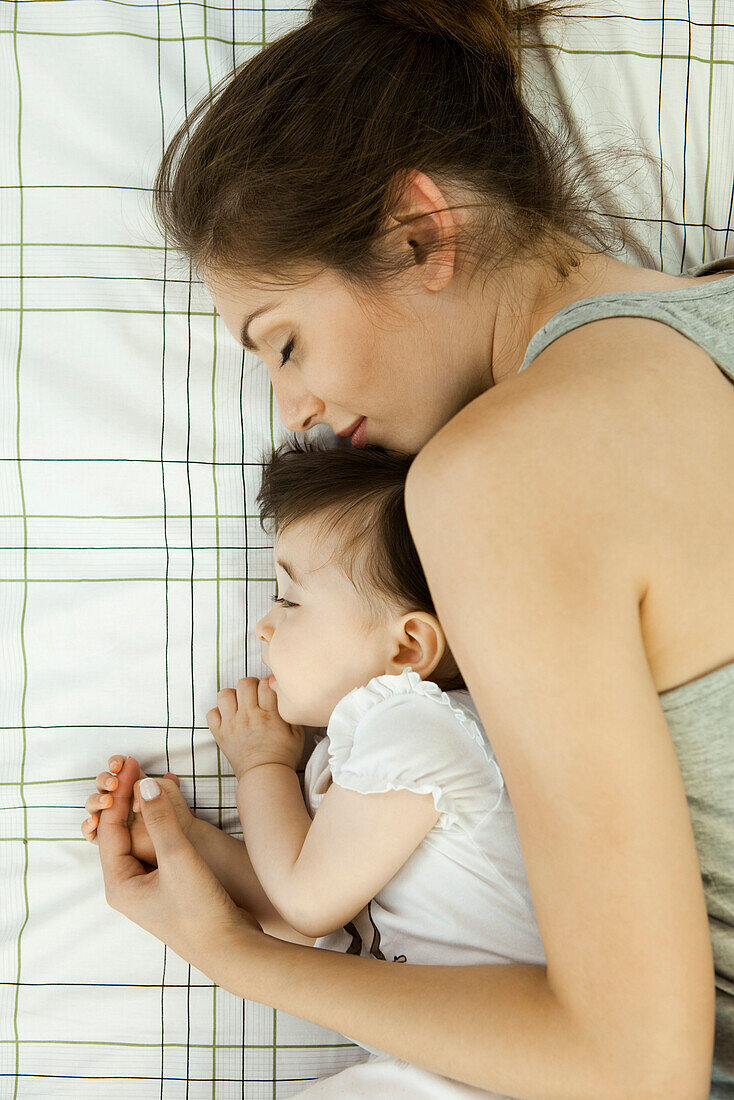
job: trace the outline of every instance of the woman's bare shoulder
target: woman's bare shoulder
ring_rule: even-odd
[[[666,324],[648,319],[623,317],[594,321],[564,335],[548,346],[526,370],[499,383],[466,406],[432,438],[417,458],[409,480],[415,485],[424,470],[430,472],[435,491],[445,479],[450,498],[456,476],[481,477],[487,487],[506,484],[509,493],[528,487],[528,479],[563,478],[579,492],[604,497],[621,507],[648,494],[651,508],[661,491],[660,481],[679,486],[679,512],[696,505],[702,486],[692,474],[705,478],[714,463],[721,472],[734,460],[734,386],[701,348]],[[701,459],[691,470],[690,453]],[[705,491],[716,494],[717,487],[710,483]],[[733,471],[728,467],[728,495]]]
[[[519,502],[529,503],[552,492],[559,504],[563,496],[583,524],[594,501],[604,500],[611,510],[626,502],[631,485],[639,489],[639,470],[660,461],[651,433],[658,433],[666,402],[666,368],[670,362],[663,326],[655,325],[646,347],[642,366],[639,340],[626,319],[618,319],[606,333],[606,321],[583,327],[555,341],[523,372],[496,385],[463,408],[423,449],[411,468],[406,497],[409,507],[420,508],[426,481],[430,481],[432,504],[440,502],[443,492],[455,507],[457,486],[468,485],[470,498],[481,499],[485,508],[502,510],[503,500],[513,512]]]
[[[609,329],[607,336],[561,344],[517,378],[505,381],[465,408],[419,455],[405,492],[408,517],[442,626],[490,737],[510,793],[551,983],[559,999],[580,1019],[593,1020],[598,990],[605,989],[605,1026],[624,1034],[631,1020],[644,1020],[645,1035],[656,1034],[664,1065],[692,1038],[704,1067],[713,1027],[713,989],[708,928],[685,794],[651,670],[640,620],[640,606],[659,560],[660,537],[655,528],[678,488],[663,468],[670,441],[659,416],[684,417],[662,386],[663,368],[672,346],[651,327],[642,353],[638,330]],[[663,986],[672,980],[676,993],[673,1016]],[[666,937],[649,932],[666,924]]]
[[[570,453],[598,441],[601,433],[623,434],[625,449],[639,445],[643,452],[650,440],[650,429],[662,443],[666,432],[673,437],[681,420],[688,422],[688,433],[716,428],[732,433],[734,410],[734,389],[704,350],[667,325],[647,318],[619,317],[591,322],[567,333],[548,346],[526,370],[487,391],[464,408],[425,446],[416,463],[417,469],[435,459],[442,464],[454,456],[492,454],[495,460],[519,456],[506,454],[507,444],[516,443],[532,454]],[[692,398],[703,413],[698,423],[690,421]],[[502,472],[511,477],[512,464],[501,462]],[[595,450],[601,465],[608,465],[603,452]],[[721,414],[712,425],[711,414],[717,407]]]
[[[595,564],[613,586],[616,573],[621,588],[639,600],[645,645],[659,691],[678,685],[731,657],[731,625],[725,611],[734,596],[734,568],[730,534],[734,520],[734,388],[706,353],[666,325],[633,317],[595,322],[573,331],[549,346],[525,372],[498,385],[464,408],[420,453],[407,483],[406,506],[419,552],[436,538],[436,525],[449,523],[457,532],[480,516],[492,535],[492,548],[512,561],[532,541],[540,541],[551,552]]]

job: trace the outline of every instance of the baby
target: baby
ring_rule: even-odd
[[[331,450],[315,443],[285,444],[266,461],[259,500],[262,515],[274,521],[277,591],[271,611],[255,626],[271,676],[243,678],[234,689],[221,690],[206,722],[235,773],[244,844],[191,814],[171,773],[163,781],[187,835],[228,891],[273,936],[398,963],[431,964],[545,963],[509,798],[498,765],[445,638],[406,521],[403,492],[411,457],[377,448]],[[99,811],[125,757],[117,757],[98,779],[98,793],[86,802],[92,817],[82,829],[94,841]],[[139,781],[130,822],[135,856],[148,863],[155,857],[138,809]],[[303,795],[297,773],[304,746],[303,726],[326,727],[306,764]]]

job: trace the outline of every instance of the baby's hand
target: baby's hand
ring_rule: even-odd
[[[305,733],[302,726],[288,724],[281,717],[278,711],[276,694],[265,679],[247,677],[239,680],[236,689],[222,689],[217,696],[218,705],[206,714],[207,724],[218,745],[228,760],[238,780],[249,770],[263,763],[282,763],[296,770],[303,752]]]
[[[116,789],[119,781],[115,773],[121,770],[126,757],[116,756],[108,760],[109,770],[97,776],[96,783],[98,793],[90,796],[84,805],[90,816],[81,826],[83,837],[97,845],[97,829],[99,822],[99,812],[112,805],[112,796],[108,792]],[[132,855],[141,862],[152,865],[156,863],[155,850],[139,809],[139,783],[147,775],[139,769],[140,775],[134,786],[128,825],[131,835]],[[197,819],[180,792],[178,776],[169,772],[157,782],[165,790],[174,806],[177,817],[187,838],[191,839],[192,830]]]

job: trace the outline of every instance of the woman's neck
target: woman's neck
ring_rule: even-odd
[[[573,302],[607,293],[641,290],[660,290],[695,281],[624,263],[605,253],[583,253],[579,263],[566,277],[560,277],[551,263],[534,260],[517,264],[501,273],[478,291],[486,300],[475,308],[488,309],[493,319],[491,350],[492,385],[517,374],[531,338],[556,313]]]

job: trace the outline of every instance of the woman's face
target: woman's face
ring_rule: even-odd
[[[420,277],[410,275],[407,293],[382,300],[362,297],[333,272],[326,270],[301,285],[280,290],[262,290],[231,279],[213,278],[207,282],[214,304],[231,334],[266,362],[282,422],[292,431],[304,432],[319,424],[327,424],[338,434],[349,433],[362,418],[367,419],[354,440],[355,445],[374,444],[414,454],[466,404],[488,387],[490,351],[486,332],[473,332],[453,283],[438,293],[420,286]],[[246,333],[250,343],[243,339],[243,326],[254,312]]]

